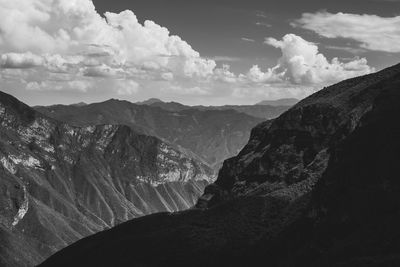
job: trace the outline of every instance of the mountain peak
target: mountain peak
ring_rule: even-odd
[[[163,101],[157,98],[150,98],[150,99],[140,102],[136,102],[136,104],[143,105],[151,105],[155,103],[164,103]]]

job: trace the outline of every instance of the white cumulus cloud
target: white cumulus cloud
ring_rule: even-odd
[[[343,62],[336,58],[329,60],[320,52],[316,44],[306,41],[301,37],[294,34],[287,34],[280,40],[269,38],[265,38],[265,44],[272,46],[281,50],[281,56],[275,66],[264,71],[257,65],[255,65],[245,74],[239,75],[239,80],[243,82],[261,83],[268,84],[280,84],[313,86],[317,88],[326,85],[332,84],[339,81],[353,77],[367,74],[375,70],[368,65],[366,58],[355,58],[347,62]]]
[[[27,52],[25,53],[6,53],[1,55],[0,60],[0,66],[3,68],[29,68],[42,65],[43,61],[42,57],[36,55],[31,53],[32,52]]]
[[[92,90],[105,95],[115,94],[128,97],[134,94],[172,96],[182,99],[206,99],[234,97],[299,96],[304,96],[326,85],[348,78],[372,72],[365,58],[356,58],[344,61],[337,58],[329,59],[319,52],[317,45],[293,34],[287,34],[282,39],[266,38],[265,43],[280,50],[282,55],[271,69],[256,64],[243,74],[235,74],[228,65],[222,65],[221,62],[235,63],[243,59],[239,56],[218,56],[207,58],[203,57],[189,44],[178,36],[171,34],[169,30],[150,20],[140,22],[132,11],[126,10],[119,13],[108,12],[99,14],[91,0],[0,0],[0,79],[22,84],[27,90],[46,91],[70,91],[90,94]],[[330,24],[343,20],[347,16],[322,13],[318,16],[306,15],[295,24],[313,30],[326,37],[344,37],[338,22],[338,31],[333,31],[331,36],[324,32],[330,29],[320,17],[334,17]],[[376,46],[366,37],[357,34],[357,30],[365,28],[351,26],[348,31],[352,38],[361,42],[365,48],[371,49]],[[385,24],[376,18],[384,33],[395,36],[398,32],[391,23]],[[393,51],[397,48],[388,48],[389,38],[384,35],[382,49]],[[245,41],[254,42],[253,38],[241,38]]]
[[[151,66],[155,69],[168,70],[175,75],[180,75],[190,77],[204,77],[211,75],[216,65],[213,60],[203,58],[186,42],[176,35],[171,35],[168,29],[148,20],[141,24],[135,15],[130,9],[119,13],[105,12],[104,17],[97,13],[91,0],[0,0],[0,51],[3,67],[31,67],[47,62],[49,67],[56,71],[65,71],[77,64],[92,65],[84,73],[89,76],[114,76],[113,69],[114,65],[130,68],[134,66],[138,68]],[[72,55],[84,57],[80,62],[66,62],[66,57]],[[44,61],[42,57],[46,57],[50,60]]]
[[[272,75],[268,74],[267,76],[273,76],[278,75],[294,84],[304,84],[317,85],[334,83],[344,79],[366,74],[367,74],[375,70],[369,66],[365,58],[356,58],[348,62],[341,62],[337,57],[329,61],[323,54],[319,53],[318,46],[315,44],[307,41],[299,36],[292,34],[287,34],[280,40],[272,38],[266,38],[265,43],[281,50],[282,55],[277,64],[272,71]]]
[[[300,19],[296,20],[293,24],[293,26],[301,27],[315,32],[321,36],[328,38],[348,38],[359,42],[362,48],[372,50],[399,53],[400,51],[400,16],[388,17],[381,17],[376,15],[362,14],[352,14],[339,12],[335,14],[327,12],[318,12],[316,13],[304,13]]]

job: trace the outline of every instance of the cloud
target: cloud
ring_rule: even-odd
[[[389,52],[396,53],[400,53],[400,16],[390,17],[382,17],[375,15],[371,15],[365,14],[361,15],[357,14],[342,13],[340,12],[335,14],[327,12],[318,12],[316,13],[304,13],[301,18],[295,21],[292,25],[313,31],[322,36],[328,38],[347,38],[359,42],[361,47],[370,50]]]
[[[262,18],[267,18],[267,16],[265,12],[263,11],[256,11],[256,16]]]
[[[120,95],[131,95],[137,93],[139,88],[139,84],[132,80],[117,80],[115,86],[115,87],[117,90],[117,94]]]
[[[161,75],[162,79],[166,80],[167,81],[171,81],[175,78],[174,77],[173,73],[169,72],[167,73],[162,73]]]
[[[268,27],[272,27],[272,25],[268,23],[262,22],[256,22],[255,25],[270,28]]]
[[[200,96],[209,95],[210,93],[209,91],[205,89],[198,86],[192,87],[186,87],[179,85],[173,85],[168,87],[162,88],[162,91],[165,92],[177,95],[195,95]]]
[[[30,52],[25,52],[27,53],[10,53],[2,54],[0,58],[0,66],[3,68],[31,68],[37,66],[43,65],[43,61],[42,57],[35,55]]]
[[[199,58],[188,58],[190,59],[184,61],[184,65],[183,70],[184,75],[188,77],[192,77],[195,76],[203,78],[207,76],[212,75],[214,70],[216,66],[216,64],[214,61],[201,59]]]
[[[281,82],[283,81],[282,76],[283,75],[275,72],[276,67],[274,68],[270,68],[265,72],[261,71],[260,67],[257,65],[253,65],[247,73],[246,75],[241,74],[239,78],[243,81],[247,80],[254,83],[268,83]]]
[[[76,80],[72,81],[68,81],[64,82],[58,81],[35,81],[26,83],[26,90],[41,91],[63,91],[67,90],[68,91],[72,91],[87,92],[90,87],[92,86],[91,82],[83,80]]]
[[[241,40],[248,42],[255,42],[255,40],[254,39],[246,38],[242,37]]]
[[[90,67],[86,67],[82,70],[84,74],[84,76],[93,77],[114,77],[118,76],[120,77],[124,76],[125,72],[124,69],[120,68],[114,68],[109,66],[105,64],[102,64],[102,65]]]
[[[47,54],[43,56],[43,65],[49,72],[62,73],[66,73],[69,71],[74,68],[74,66],[79,64],[83,62],[84,58],[81,56],[62,56],[58,54]]]
[[[44,91],[68,91],[70,95],[80,92],[97,97],[118,95],[122,96],[145,95],[173,96],[178,99],[206,99],[211,102],[218,98],[223,101],[230,97],[256,98],[268,96],[303,96],[334,82],[373,71],[363,57],[344,61],[336,58],[329,60],[319,52],[317,46],[293,34],[285,35],[281,40],[267,38],[266,43],[280,50],[282,55],[273,68],[255,65],[242,74],[235,74],[228,65],[222,63],[241,61],[240,57],[217,56],[212,58],[204,58],[189,44],[180,37],[170,33],[168,29],[148,20],[140,23],[133,11],[127,10],[117,13],[107,12],[102,15],[98,14],[91,0],[0,0],[0,72],[2,85],[10,82],[16,88],[20,85],[28,90]],[[258,12],[260,22],[266,14]],[[243,41],[254,42],[251,38],[242,38]],[[259,22],[258,26],[270,26]]]
[[[16,0],[10,1],[0,0],[0,53],[29,53],[30,58],[23,60],[13,56],[5,61],[4,66],[22,67],[38,65],[40,63],[33,60],[33,56],[56,55],[64,56],[82,54],[91,65],[113,64],[122,65],[130,64],[139,67],[143,67],[151,65],[159,69],[168,69],[176,75],[204,77],[211,74],[216,65],[214,61],[200,57],[200,54],[178,36],[169,34],[168,29],[148,20],[141,24],[134,13],[128,9],[119,13],[105,12],[104,17],[97,13],[91,0]],[[88,70],[88,75],[97,73],[101,76],[106,73],[100,69]]]
[[[368,64],[366,58],[356,58],[349,62],[342,62],[337,58],[333,58],[330,62],[323,54],[319,53],[317,45],[313,44],[294,34],[287,34],[280,40],[272,38],[266,38],[265,43],[281,50],[282,55],[277,64],[274,68],[263,74],[256,68],[249,74],[254,73],[254,77],[259,77],[266,76],[266,80],[276,79],[276,76],[280,76],[281,79],[289,81],[293,84],[299,84],[320,85],[334,83],[352,77],[366,74],[375,71]]]
[[[272,46],[281,50],[282,55],[275,66],[264,71],[257,65],[255,65],[245,74],[239,75],[238,80],[243,84],[247,83],[258,84],[268,84],[276,86],[284,84],[287,86],[299,85],[297,86],[309,86],[317,88],[349,78],[370,73],[375,70],[368,65],[366,58],[354,58],[347,62],[341,62],[338,58],[334,58],[330,61],[322,54],[320,53],[317,45],[307,41],[301,37],[293,34],[287,34],[280,40],[273,38],[265,38],[265,44]]]
[[[211,59],[218,62],[218,61],[229,62],[234,62],[241,61],[241,58],[239,57],[223,56],[214,56],[216,57],[212,57]]]
[[[78,81],[71,81],[67,82],[67,86],[73,89],[84,92],[87,92],[88,89],[91,85],[91,83],[87,81],[82,81],[76,80]]]
[[[230,66],[226,64],[225,64],[221,67],[223,68],[219,68],[215,69],[214,74],[214,78],[215,80],[230,83],[234,83],[238,81],[237,76],[233,73],[230,70]]]
[[[326,46],[323,46],[327,49],[334,50],[339,50],[346,51],[352,54],[360,54],[365,53],[369,50],[367,50],[363,48],[358,47],[344,46],[324,45]]]

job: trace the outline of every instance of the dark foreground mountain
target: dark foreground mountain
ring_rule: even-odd
[[[75,106],[67,106],[59,105],[47,107],[37,107],[36,109],[50,117],[82,127],[95,124],[124,124],[141,133],[157,137],[173,145],[179,150],[185,151],[191,154],[217,170],[225,159],[235,155],[241,150],[248,140],[252,128],[263,120],[232,110],[208,110],[188,109],[180,111],[168,111],[159,107],[155,107],[144,104],[139,105],[126,101],[110,100],[101,103],[97,103],[79,107]],[[158,103],[156,99],[150,103]]]
[[[152,215],[133,220],[79,241],[54,255],[40,266],[256,266],[400,266],[400,64],[378,73],[348,80],[324,89],[301,102],[272,122],[262,123],[253,130],[249,143],[237,156],[226,161],[215,184],[208,187],[198,206],[205,208],[176,213],[165,213]]]
[[[138,134],[129,127],[117,125],[102,125],[82,127],[74,127],[47,117],[27,106],[11,96],[0,92],[0,266],[32,266],[39,263],[56,251],[83,237],[108,228],[133,218],[160,211],[175,211],[187,209],[193,206],[205,187],[212,179],[213,171],[206,165],[177,150],[156,138]]]

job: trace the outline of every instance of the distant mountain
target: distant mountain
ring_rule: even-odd
[[[282,98],[284,99],[270,100],[265,100],[257,103],[256,105],[260,105],[277,106],[292,106],[298,103],[299,101],[298,99],[294,98]]]
[[[153,107],[157,107],[170,111],[174,111],[178,112],[194,108],[191,106],[184,105],[180,103],[176,102],[164,102],[160,101],[162,102],[157,102],[149,104],[149,105]]]
[[[50,118],[36,111],[9,95],[0,92],[0,258],[0,266],[34,266],[58,250],[83,237],[116,225],[127,220],[155,212],[184,210],[192,207],[202,193],[205,186],[213,180],[213,170],[201,162],[161,141],[157,138],[139,134],[129,127],[122,125],[88,125],[84,127],[76,127]],[[69,106],[78,109],[85,106]]]
[[[273,105],[235,105],[213,106],[204,106],[200,105],[194,106],[190,106],[184,105],[180,103],[174,102],[153,101],[150,99],[144,102],[140,102],[141,104],[145,103],[147,105],[155,107],[159,107],[165,110],[178,112],[190,109],[196,109],[205,111],[210,110],[234,110],[238,112],[243,113],[255,117],[263,119],[270,119],[275,118],[290,108],[294,104],[290,104],[290,101],[287,101],[288,104],[284,103],[286,101],[282,101],[283,105],[278,105],[277,103]]]
[[[290,105],[275,106],[259,105],[226,105],[224,106],[195,106],[195,108],[197,108],[201,110],[232,110],[265,120],[269,119],[273,119],[277,117],[286,111],[292,106]]]
[[[73,106],[78,106],[79,107],[87,105],[87,103],[83,102],[78,102],[80,103],[70,104]]]
[[[143,105],[150,105],[158,103],[163,103],[163,101],[157,98],[151,98],[149,99],[141,102],[137,102],[134,104]]]
[[[126,125],[140,133],[157,137],[173,145],[179,150],[183,150],[211,166],[216,170],[218,169],[223,160],[237,154],[246,143],[250,135],[250,129],[259,123],[263,120],[231,109],[221,110],[200,110],[195,108],[191,108],[178,111],[172,111],[166,110],[157,106],[147,105],[139,105],[126,101],[121,101],[112,99],[104,102],[92,104],[81,107],[60,105],[47,107],[36,107],[37,110],[48,116],[77,126],[81,126],[105,124],[121,124]]]
[[[253,130],[249,142],[237,156],[225,161],[215,183],[207,187],[197,206],[203,208],[172,214],[156,214],[133,220],[79,241],[54,255],[41,266],[206,266],[323,266],[366,266],[371,267],[400,266],[400,178],[400,64],[377,73],[351,79],[326,88],[308,97],[274,120],[261,123]]]

